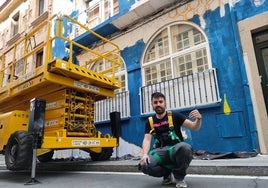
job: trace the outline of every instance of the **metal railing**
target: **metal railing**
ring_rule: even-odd
[[[99,122],[106,121],[110,120],[110,113],[115,111],[120,112],[120,117],[122,118],[126,118],[130,117],[130,106],[129,95],[129,91],[125,91],[123,92],[117,93],[114,98],[109,98],[99,101],[95,102],[95,122]]]
[[[53,50],[56,40],[68,45],[69,55],[68,60],[69,66],[73,65],[73,59],[74,49],[77,48],[81,49],[90,54],[91,59],[85,62],[81,62],[79,66],[88,69],[94,63],[100,59],[104,59],[107,61],[111,62],[111,66],[101,71],[95,73],[108,76],[115,84],[111,83],[111,85],[116,85],[120,86],[121,84],[115,77],[115,69],[121,65],[120,59],[120,49],[118,45],[88,28],[71,17],[67,15],[53,15],[52,17],[46,20],[37,26],[21,39],[17,41],[8,49],[1,54],[0,55],[0,99],[11,95],[15,95],[16,93],[8,90],[14,89],[14,85],[20,85],[27,81],[32,77],[36,76],[36,69],[45,69],[41,72],[46,72],[48,64],[57,58],[62,59]],[[101,53],[96,50],[93,50],[75,40],[70,39],[69,37],[64,35],[64,25],[63,20],[81,28],[86,32],[90,33],[110,47],[108,52]],[[43,51],[45,55],[42,58],[44,62],[40,67],[35,66],[37,53]],[[56,49],[59,51],[67,51],[64,45]]]
[[[178,109],[188,108],[219,103],[221,100],[219,93],[218,83],[216,73],[216,69],[210,69],[205,71],[177,78],[151,85],[141,87],[141,113],[146,114],[153,113],[153,110],[151,106],[151,94],[157,91],[162,92],[166,97],[167,105],[167,109],[173,110]]]

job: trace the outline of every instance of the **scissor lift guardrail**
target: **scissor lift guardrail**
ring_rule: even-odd
[[[120,66],[120,51],[118,46],[114,43],[94,32],[67,15],[59,16],[55,15],[42,23],[18,41],[10,48],[3,52],[0,56],[0,112],[7,112],[13,110],[26,110],[29,106],[29,100],[35,97],[42,97],[64,88],[71,88],[93,94],[96,100],[108,97],[113,97],[116,89],[121,87],[120,81],[115,78],[115,74],[116,68]],[[70,36],[65,36],[63,32],[64,25],[63,21],[66,19],[69,22],[83,28],[87,32],[88,32],[104,42],[108,47],[109,51],[101,53],[93,50],[71,39]],[[69,57],[68,61],[58,57],[54,57],[53,50],[55,44],[59,40],[64,41],[65,46],[68,43]],[[73,50],[78,49],[91,54],[89,60],[82,65],[77,65],[72,62]],[[98,71],[91,70],[89,67],[94,63],[103,59],[110,62],[111,66],[104,70]],[[43,51],[44,56],[42,65],[36,67],[30,64],[36,63],[33,59],[35,60],[39,51]],[[29,44],[36,43],[38,34],[44,40],[33,46]],[[42,33],[45,29],[46,34]]]

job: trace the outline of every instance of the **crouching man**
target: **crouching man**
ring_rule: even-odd
[[[190,112],[189,117],[195,121],[188,119],[180,113],[170,112],[172,111],[166,111],[166,100],[164,94],[158,92],[154,92],[151,97],[151,103],[153,108],[155,112],[154,116],[148,118],[145,125],[145,133],[142,145],[142,149],[143,153],[139,166],[143,173],[155,177],[163,177],[162,185],[167,185],[175,183],[177,188],[187,187],[187,184],[184,179],[186,175],[186,171],[189,166],[193,156],[192,146],[184,142],[183,141],[183,137],[181,131],[181,125],[192,130],[199,130],[201,126],[201,115],[197,109]],[[155,141],[152,151],[150,148],[152,138],[153,136]]]

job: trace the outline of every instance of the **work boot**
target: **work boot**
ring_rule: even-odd
[[[185,180],[175,180],[176,184],[176,188],[187,188],[187,182],[186,184]]]
[[[162,185],[169,185],[173,183],[173,178],[172,174],[170,174],[166,177],[164,176],[163,178]]]

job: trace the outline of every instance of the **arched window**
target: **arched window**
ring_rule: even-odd
[[[142,62],[143,87],[141,88],[142,106],[141,113],[148,113],[153,112],[150,103],[150,95],[155,91],[160,91],[164,93],[169,101],[168,106],[169,109],[176,109],[189,107],[197,105],[204,105],[210,103],[214,103],[219,101],[217,82],[215,72],[212,68],[209,50],[209,43],[203,31],[196,24],[185,22],[177,22],[166,26],[154,35],[150,41],[149,41],[144,53]]]
[[[120,112],[121,118],[125,118],[130,116],[129,101],[129,94],[127,84],[127,72],[125,66],[124,60],[122,58],[121,60],[121,66],[116,69],[115,74],[116,79],[118,79],[121,83],[121,88],[117,90],[116,89],[116,93],[115,97],[95,102],[95,122],[107,121],[110,120],[110,113],[114,111],[116,111]],[[97,72],[104,70],[105,70],[111,67],[111,62],[110,62],[106,59],[100,59],[92,65],[91,69]]]
[[[207,53],[208,49],[208,43],[205,38],[202,32],[192,25],[184,23],[177,23],[168,26],[158,33],[156,35],[150,43],[145,53],[144,58],[143,64],[144,80],[144,85],[154,84],[160,82],[179,77],[203,71],[209,69],[208,61],[209,61]]]
[[[128,90],[126,89],[127,85],[126,86],[127,81],[126,78],[127,78],[125,74],[126,74],[125,64],[122,58],[120,59],[121,63],[120,67],[117,67],[115,73],[116,80],[117,79],[121,81],[121,85],[122,87],[115,92],[117,93],[122,92]],[[90,69],[94,71],[99,72],[103,70],[109,69],[112,65],[111,62],[104,58],[94,63]],[[110,73],[105,75],[110,76],[111,76]]]

